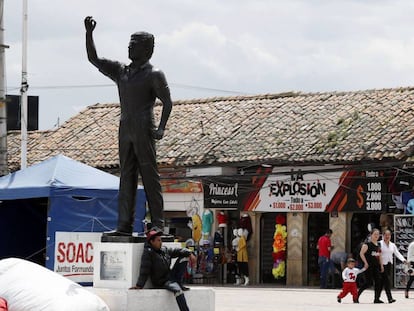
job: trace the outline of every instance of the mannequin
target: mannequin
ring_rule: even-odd
[[[239,221],[239,228],[241,228],[247,230],[248,234],[247,233],[246,241],[249,241],[253,232],[252,228],[252,224],[250,216],[246,213],[243,213]]]
[[[233,229],[233,234],[234,238],[232,241],[232,253],[233,273],[235,277],[235,285],[239,285],[241,284],[241,280],[238,269],[237,259],[238,247],[240,238],[238,235],[238,229]]]
[[[205,209],[202,216],[202,229],[203,239],[206,240],[209,238],[211,231],[213,222],[214,222],[213,214],[210,209]]]
[[[237,263],[239,270],[241,276],[244,277],[244,281],[245,281],[243,285],[245,286],[249,284],[248,258],[247,245],[246,239],[248,234],[248,230],[241,228],[237,229],[237,234],[239,238],[238,244],[237,255]]]

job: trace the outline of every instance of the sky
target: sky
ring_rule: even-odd
[[[147,30],[155,35],[155,49],[151,63],[166,74],[173,100],[226,96],[249,95],[289,92],[316,92],[349,91],[414,86],[414,1],[410,0],[178,0],[28,0],[28,56],[27,60],[29,95],[39,96],[39,130],[54,129],[88,106],[98,103],[119,103],[116,85],[88,62],[85,47],[85,33],[83,21],[86,16],[93,16],[97,23],[94,35],[98,56],[129,63],[127,49],[131,33]],[[7,94],[19,94],[22,66],[22,0],[4,0],[4,42],[11,47],[6,50],[6,66]]]

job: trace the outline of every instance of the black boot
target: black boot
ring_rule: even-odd
[[[189,308],[188,308],[184,294],[179,294],[181,295],[176,296],[176,300],[180,311],[189,311]]]

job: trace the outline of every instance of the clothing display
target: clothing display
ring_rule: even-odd
[[[239,228],[241,228],[247,230],[248,234],[246,238],[247,241],[249,241],[253,232],[251,220],[250,216],[246,213],[240,217],[239,224]]]
[[[214,223],[213,213],[208,209],[207,209],[203,212],[202,219],[202,231],[203,235],[205,235],[209,236],[211,232],[213,221]]]
[[[224,212],[220,212],[217,214],[217,218],[218,226],[221,227],[227,227],[228,217]]]
[[[240,275],[240,276],[244,277],[245,281],[243,285],[248,285],[249,283],[248,257],[247,246],[247,245],[245,236],[243,234],[239,236],[237,251],[237,263]]]

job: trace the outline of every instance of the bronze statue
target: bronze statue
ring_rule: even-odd
[[[118,207],[118,221],[116,230],[104,234],[108,236],[130,236],[133,230],[135,214],[135,206],[138,178],[139,173],[141,176],[147,199],[150,212],[152,225],[164,229],[163,204],[160,181],[156,160],[155,139],[162,139],[172,107],[172,102],[168,85],[164,73],[160,70],[153,67],[149,61],[152,55],[154,46],[154,36],[146,32],[132,33],[128,48],[129,56],[132,62],[128,65],[98,57],[93,38],[93,32],[96,26],[96,21],[89,15],[84,21],[86,32],[86,48],[89,61],[103,73],[117,84],[121,108],[119,133],[120,183]],[[156,98],[160,99],[163,106],[159,126],[155,127],[153,110]]]

